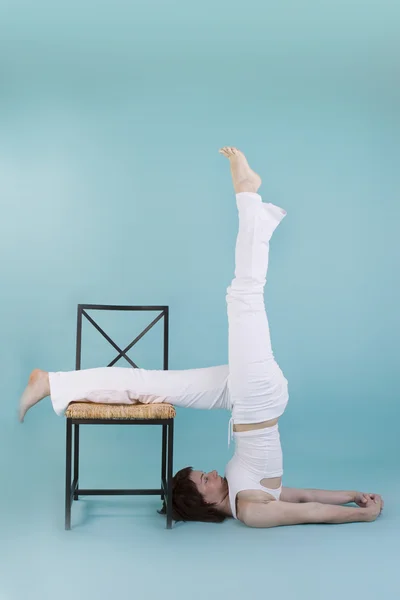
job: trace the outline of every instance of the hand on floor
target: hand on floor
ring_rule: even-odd
[[[363,508],[364,508],[372,501],[376,503],[382,502],[382,510],[384,506],[384,502],[381,496],[377,494],[369,493],[356,492],[355,499],[354,497],[354,502],[359,506]]]

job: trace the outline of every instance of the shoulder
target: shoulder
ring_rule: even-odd
[[[260,496],[254,495],[254,491],[249,490],[249,493],[245,492],[238,495],[236,505],[237,519],[245,523],[246,523],[251,519],[251,515],[255,513],[253,512],[262,505],[278,502],[274,498],[268,499],[266,494],[264,492],[260,492]]]
[[[251,502],[242,498],[237,498],[236,507],[236,513],[237,519],[244,523],[245,523],[248,517],[248,514],[251,509],[250,508]]]

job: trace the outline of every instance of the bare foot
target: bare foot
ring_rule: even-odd
[[[261,185],[262,181],[259,175],[251,169],[244,154],[235,147],[224,147],[218,151],[230,160],[231,171],[234,188],[236,193],[245,192],[252,192],[256,193]]]
[[[28,384],[21,397],[19,407],[19,419],[21,423],[24,421],[24,417],[27,411],[41,400],[50,394],[49,380],[48,373],[39,369],[34,369],[30,375]]]

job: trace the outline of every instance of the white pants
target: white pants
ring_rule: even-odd
[[[233,423],[255,423],[278,417],[283,413],[288,399],[287,382],[274,358],[263,297],[269,256],[269,241],[275,229],[287,212],[272,204],[262,203],[260,195],[251,193],[238,193],[236,199],[239,216],[239,227],[235,252],[235,276],[227,290],[226,296],[229,330],[229,365],[185,370],[150,370],[127,367],[109,367],[67,372],[49,372],[51,400],[56,413],[62,416],[70,402],[82,400],[100,403],[114,403],[123,404],[167,402],[176,406],[203,409],[221,408],[231,410]]]

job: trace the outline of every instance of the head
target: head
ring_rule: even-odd
[[[177,521],[198,521],[219,523],[224,521],[228,514],[224,509],[227,503],[229,490],[227,480],[214,471],[208,473],[193,470],[191,466],[178,471],[174,477],[172,485],[173,519]],[[162,512],[165,513],[165,504]]]

